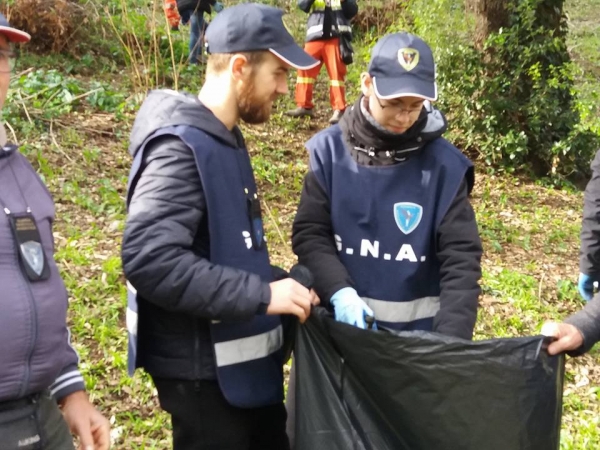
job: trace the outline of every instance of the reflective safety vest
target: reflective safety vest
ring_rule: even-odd
[[[311,8],[307,26],[306,40],[309,41],[321,39],[323,38],[323,27],[326,4],[325,0],[315,0]],[[333,38],[342,34],[350,34],[353,32],[349,22],[345,17],[342,9],[341,0],[331,0],[330,4],[333,23],[331,32]]]
[[[462,153],[443,138],[439,138],[426,145],[418,154],[401,163],[388,166],[366,166],[357,164],[346,149],[339,125],[320,132],[305,144],[310,152],[310,167],[329,197],[331,212],[332,227],[339,257],[349,272],[358,293],[373,310],[378,323],[400,330],[432,330],[434,318],[440,307],[440,264],[437,258],[437,230],[454,199],[471,163]]]
[[[273,277],[267,249],[262,235],[254,237],[264,243],[260,246],[252,245],[252,230],[262,230],[262,223],[251,226],[249,212],[249,199],[256,198],[256,186],[247,149],[229,147],[203,131],[189,126],[171,126],[158,130],[150,136],[136,154],[129,179],[128,202],[131,198],[139,175],[145,146],[150,140],[162,135],[171,135],[180,138],[194,153],[207,204],[210,240],[210,261],[215,264],[228,266],[258,274],[266,282],[272,281]],[[211,337],[213,343],[218,382],[227,401],[237,407],[252,408],[283,402],[283,332],[280,316],[258,315],[248,322],[232,322],[213,320],[210,325]],[[136,368],[135,359],[137,332],[137,303],[135,289],[128,282],[128,297],[127,326],[130,338],[128,366],[131,374]]]

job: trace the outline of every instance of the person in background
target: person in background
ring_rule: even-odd
[[[205,26],[204,13],[210,15],[213,9],[218,13],[223,9],[223,4],[216,0],[177,0],[177,7],[183,24],[190,23],[189,57],[188,58],[190,64],[197,64],[203,61],[203,56],[202,56]]]
[[[110,445],[109,421],[91,404],[85,391],[85,382],[78,369],[78,355],[70,344],[70,335],[67,325],[68,296],[55,261],[52,228],[55,213],[54,204],[48,190],[25,157],[20,154],[16,145],[7,144],[4,129],[0,126],[0,339],[2,346],[0,353],[0,448],[4,450],[45,449],[74,450],[72,433],[78,437],[81,450],[108,450]],[[0,13],[0,110],[6,100],[15,54],[14,44],[30,41],[29,34],[12,27],[4,16]]]
[[[309,14],[307,25],[306,43],[304,48],[307,53],[322,63],[309,70],[299,70],[298,75],[295,96],[297,108],[286,113],[288,115],[294,117],[313,117],[313,90],[316,79],[324,63],[330,79],[330,102],[334,113],[329,120],[330,124],[338,123],[346,108],[345,85],[346,66],[342,60],[340,52],[340,37],[341,33],[352,34],[350,20],[357,14],[358,10],[356,0],[298,0],[298,5],[301,10]]]
[[[164,9],[168,24],[169,24],[171,31],[178,31],[181,18],[178,11],[177,6],[177,0],[164,0],[163,10]]]

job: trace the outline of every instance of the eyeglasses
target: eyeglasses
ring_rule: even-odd
[[[11,72],[15,67],[17,58],[17,54],[11,50],[0,50],[0,73],[6,73]]]
[[[395,115],[399,115],[406,114],[410,116],[416,115],[420,113],[424,105],[414,108],[406,109],[399,105],[395,104],[389,104],[385,105],[381,103],[381,101],[377,95],[373,95],[376,99],[379,105],[382,110],[387,110],[388,113]]]

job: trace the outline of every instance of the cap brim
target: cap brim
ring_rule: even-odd
[[[320,62],[309,55],[301,48],[297,44],[292,44],[284,47],[269,48],[269,51],[283,61],[296,69],[307,70],[316,67]]]
[[[404,76],[393,78],[381,78],[373,77],[373,87],[378,98],[385,99],[391,99],[401,97],[408,97],[410,96],[432,101],[437,101],[437,84],[425,81],[409,74],[402,75]]]
[[[24,43],[30,41],[31,37],[28,33],[16,29],[11,27],[0,26],[0,34],[5,36],[10,42]]]

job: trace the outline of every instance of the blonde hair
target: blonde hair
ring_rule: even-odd
[[[262,51],[243,52],[235,53],[223,53],[209,54],[207,61],[207,73],[212,73],[216,74],[221,73],[226,70],[233,56],[238,55],[244,56],[247,60],[249,65],[253,68],[262,63],[265,58],[267,51],[260,50]]]

